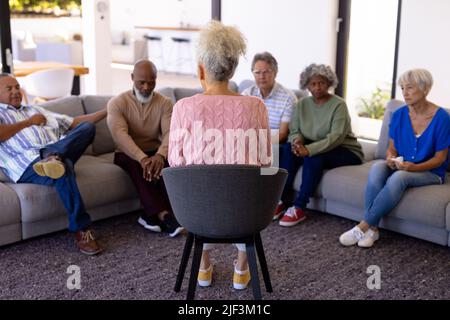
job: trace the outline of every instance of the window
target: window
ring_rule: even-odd
[[[397,19],[398,1],[386,0],[367,0],[363,1],[351,1],[351,13],[348,55],[347,83],[345,96],[351,113],[353,129],[358,136],[370,139],[378,139],[386,102],[390,99],[394,65],[395,43]]]

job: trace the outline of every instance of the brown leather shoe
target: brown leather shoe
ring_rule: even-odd
[[[98,244],[95,239],[95,237],[94,233],[92,229],[87,229],[83,231],[79,231],[75,233],[76,243],[81,252],[88,255],[94,255],[99,253],[103,250]]]
[[[38,162],[33,165],[33,168],[36,173],[41,176],[45,176],[49,177],[53,179],[58,179],[64,175],[65,173],[65,168],[64,164],[61,159],[57,156],[53,155],[50,156]]]

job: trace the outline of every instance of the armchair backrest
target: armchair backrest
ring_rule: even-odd
[[[163,172],[163,176],[173,210],[178,222],[190,232],[201,236],[213,238],[232,238],[250,236],[266,228],[272,219],[273,213],[281,195],[287,176],[287,170],[281,169],[274,175],[261,175],[261,167],[246,165],[194,165],[190,166],[165,168]]]

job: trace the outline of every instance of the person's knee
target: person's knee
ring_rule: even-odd
[[[387,162],[375,162],[377,163],[373,164],[370,170],[368,180],[369,184],[372,184],[377,185],[381,183],[384,184],[389,173],[389,168],[386,163]]]
[[[82,123],[79,125],[83,127],[82,128],[86,133],[87,135],[91,136],[95,136],[96,131],[96,127],[95,123],[88,121]]]
[[[381,161],[379,162],[375,162],[372,166],[370,171],[372,171],[378,173],[384,172],[389,170],[389,168],[386,161]]]
[[[387,185],[392,186],[406,186],[408,182],[408,179],[410,175],[410,173],[406,171],[401,170],[397,170],[399,171],[396,171],[389,177],[387,181]]]
[[[315,156],[308,156],[303,158],[303,166],[305,171],[305,168],[311,169],[309,168],[321,168],[323,165],[323,158],[321,155],[317,155]]]

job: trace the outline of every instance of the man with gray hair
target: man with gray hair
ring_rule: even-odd
[[[288,170],[290,169],[292,157],[290,147],[287,141],[289,133],[289,125],[294,107],[296,106],[298,99],[292,91],[284,87],[275,81],[278,70],[278,65],[277,61],[271,53],[267,52],[262,52],[255,55],[252,62],[252,72],[256,83],[242,92],[242,95],[256,96],[263,100],[268,112],[269,119],[269,123],[271,130],[279,130],[278,148],[279,160],[279,167]],[[274,212],[274,220],[278,219],[284,212]]]
[[[161,171],[167,164],[169,133],[173,104],[171,100],[153,91],[156,85],[157,71],[155,65],[147,60],[140,60],[135,64],[131,78],[133,82],[133,88],[110,100],[107,106],[108,110],[107,123],[113,138],[118,148],[115,153],[114,162],[128,173],[135,185],[143,205],[143,215],[138,219],[138,223],[148,230],[155,232],[167,231],[172,238],[184,230],[177,222],[172,212],[167,194],[161,175]]]
[[[252,62],[252,72],[256,83],[242,92],[242,95],[256,96],[262,99],[268,110],[270,129],[279,129],[279,143],[286,142],[289,132],[289,124],[293,109],[297,102],[297,98],[292,91],[284,87],[275,81],[278,70],[278,64],[276,59],[268,52],[262,52],[255,55]]]

